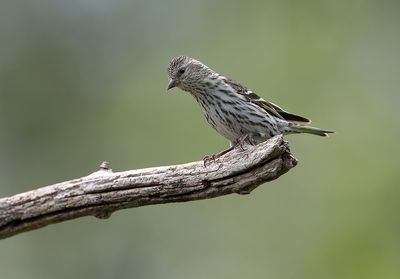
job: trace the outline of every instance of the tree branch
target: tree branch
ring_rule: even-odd
[[[103,163],[100,170],[84,177],[59,183],[9,197],[0,199],[0,240],[17,234],[67,220],[90,215],[100,218],[107,218],[116,210],[155,204],[190,201],[211,198],[233,193],[247,194],[261,184],[276,179],[298,163],[292,156],[287,143],[280,135],[256,146],[248,146],[245,151],[238,148],[204,166],[203,161],[194,162],[180,165],[167,166],[119,172],[113,172]]]

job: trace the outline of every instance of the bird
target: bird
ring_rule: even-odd
[[[239,145],[241,146],[244,142],[255,145],[277,135],[283,135],[299,133],[306,133],[326,137],[331,131],[308,126],[311,122],[308,118],[288,112],[277,105],[262,98],[245,86],[231,79],[219,74],[215,71],[196,59],[183,55],[173,58],[168,67],[168,82],[167,91],[176,87],[191,94],[200,106],[207,121],[215,130],[230,142],[230,147],[223,154],[222,151],[219,155],[224,154]]]

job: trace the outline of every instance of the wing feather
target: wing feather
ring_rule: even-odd
[[[277,105],[271,102],[269,102],[260,97],[249,89],[233,80],[226,78],[223,80],[232,87],[236,92],[242,96],[248,101],[253,103],[259,106],[272,115],[278,118],[293,122],[306,123],[310,123],[311,121],[304,117],[297,115],[291,113],[286,111]]]

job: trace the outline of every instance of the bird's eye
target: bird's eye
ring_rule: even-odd
[[[178,74],[181,75],[185,73],[185,68],[181,68],[178,70]]]

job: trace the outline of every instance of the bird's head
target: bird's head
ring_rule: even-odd
[[[173,59],[170,63],[168,69],[169,82],[168,85],[167,90],[176,87],[188,92],[195,93],[202,89],[202,85],[204,80],[216,73],[202,63],[192,58],[185,56],[178,56]]]

